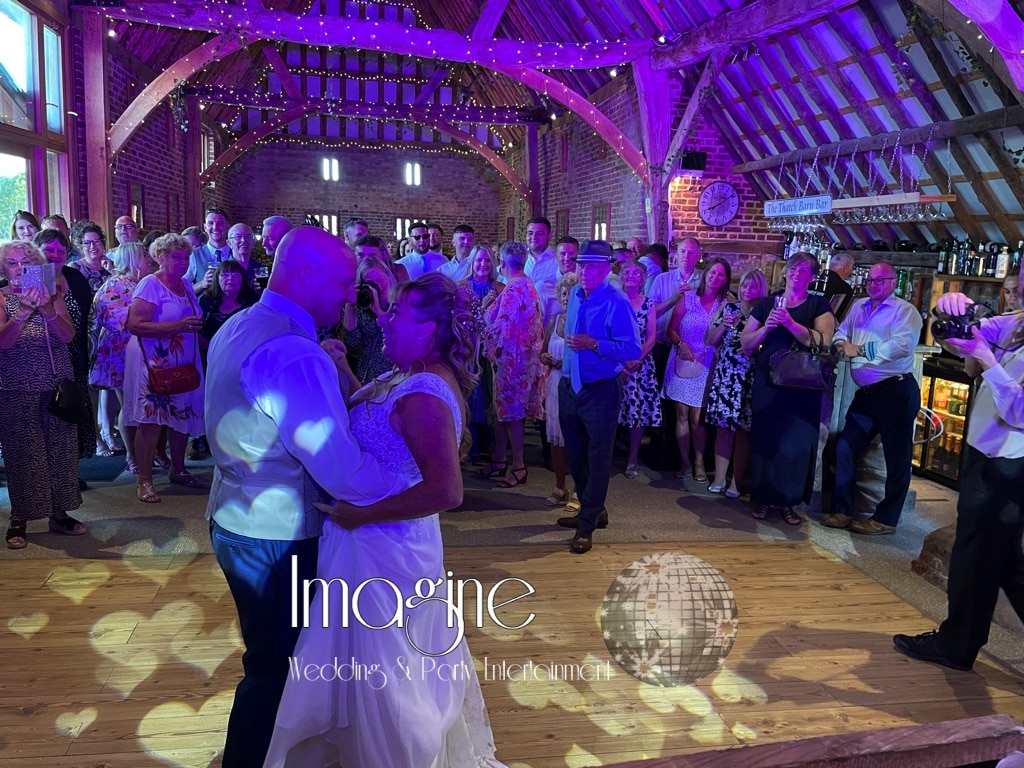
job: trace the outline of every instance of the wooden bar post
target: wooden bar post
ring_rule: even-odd
[[[107,38],[105,20],[101,15],[93,13],[83,13],[82,21],[84,82],[94,84],[95,87],[86,88],[84,96],[84,121],[86,154],[87,200],[89,218],[111,234],[114,221],[112,195],[112,184],[107,135],[109,120],[107,53]]]

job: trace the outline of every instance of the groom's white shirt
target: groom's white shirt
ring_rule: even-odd
[[[312,505],[328,495],[363,506],[404,491],[414,480],[383,470],[372,456],[362,451],[350,432],[348,409],[341,394],[337,367],[317,342],[313,318],[294,302],[268,289],[256,305],[233,316],[216,334],[210,346],[206,390],[207,433],[216,466],[206,516],[225,529],[254,539],[293,540],[319,536],[323,516]]]

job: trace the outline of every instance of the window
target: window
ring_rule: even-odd
[[[326,157],[322,159],[322,176],[324,181],[332,181],[337,182],[340,178],[340,164],[338,159]]]
[[[404,178],[406,186],[421,186],[421,167],[419,162],[406,162],[404,168]]]
[[[412,220],[408,218],[397,218],[396,220],[395,233],[396,239],[400,240],[408,236],[409,228]]]
[[[143,188],[141,184],[137,182],[131,182],[130,187],[130,215],[140,229],[146,227],[145,219],[144,196]]]
[[[33,37],[34,31],[34,18],[26,9],[11,0],[0,0],[0,39],[4,40],[0,48],[0,69],[5,74],[0,80],[0,123],[28,130],[35,130],[34,109],[34,95],[37,89],[34,68],[37,58]]]
[[[29,210],[28,179],[28,159],[22,156],[0,152],[0,211]],[[9,233],[0,233],[0,239],[7,237]]]
[[[52,212],[64,212],[70,210],[67,193],[69,186],[66,154],[47,150],[46,155],[48,200],[49,205],[48,210]]]
[[[506,240],[516,240],[516,221],[515,217],[506,217]]]
[[[45,94],[46,98],[45,111],[47,129],[56,133],[64,133],[64,90],[62,44],[60,34],[48,27],[43,27],[45,77]]]
[[[569,226],[568,222],[569,214],[569,209],[561,209],[556,211],[555,226],[553,234],[556,238],[568,236],[569,232]]]
[[[611,205],[608,203],[600,203],[593,206],[592,211],[592,225],[591,229],[593,239],[608,240],[608,234],[610,227],[610,221]]]
[[[201,164],[200,173],[204,172],[215,161],[216,155],[216,148],[215,135],[212,129],[207,129],[202,138]]]
[[[337,236],[339,235],[338,222],[338,214],[323,213],[315,215],[318,220],[321,227],[326,231]]]

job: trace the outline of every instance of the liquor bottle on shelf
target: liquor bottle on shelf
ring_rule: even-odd
[[[933,404],[936,409],[943,410],[947,410],[949,397],[950,393],[947,385],[939,379],[935,384],[935,392]]]
[[[1018,243],[1017,248],[1013,255],[1011,263],[1010,271],[1014,271],[1019,269],[1024,251],[1024,240],[1020,240]]]
[[[929,470],[939,473],[944,473],[944,467],[948,465],[948,452],[945,446],[945,436],[941,436],[932,442],[934,447],[931,453]]]
[[[939,250],[936,268],[936,274],[945,274],[947,271],[947,261],[949,253],[944,244]]]
[[[1004,279],[1007,275],[1009,270],[1011,258],[1008,245],[1003,245],[997,259],[994,276],[999,279]]]
[[[996,263],[998,259],[997,254],[990,252],[986,252],[984,276],[988,278],[994,278],[996,271]]]

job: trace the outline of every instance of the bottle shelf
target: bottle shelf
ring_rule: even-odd
[[[936,413],[940,414],[959,421],[964,421],[966,417],[961,415],[950,413],[949,412],[939,408],[933,407],[932,410]]]
[[[934,279],[938,282],[965,282],[988,283],[1002,283],[1004,278],[970,276],[966,275],[951,275],[947,273],[934,273]]]

